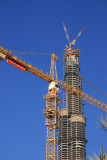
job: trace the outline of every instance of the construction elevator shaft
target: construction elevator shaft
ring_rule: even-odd
[[[85,137],[85,132],[86,120],[84,116],[83,117],[82,106],[82,101],[79,95],[73,95],[68,92],[68,94],[66,91],[66,108],[61,110],[60,112],[59,129],[59,160],[86,160],[86,145],[87,141]],[[80,51],[79,49],[75,49],[70,53],[66,52],[65,55],[65,64],[66,62],[65,70],[64,81],[70,85],[81,91],[82,91],[82,80],[80,76],[79,75],[79,61]]]

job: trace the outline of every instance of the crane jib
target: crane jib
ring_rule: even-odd
[[[84,92],[78,90],[72,86],[60,80],[61,81],[54,80],[53,78],[39,70],[26,63],[22,61],[16,57],[12,55],[11,56],[11,52],[9,52],[6,50],[2,48],[0,48],[0,60],[2,60],[7,59],[7,63],[8,63],[24,72],[27,71],[44,80],[48,82],[55,81],[57,85],[66,92],[70,92],[69,93],[79,97],[80,98],[84,101],[90,104],[103,111],[107,113],[107,105],[90,96],[85,93],[82,93]]]

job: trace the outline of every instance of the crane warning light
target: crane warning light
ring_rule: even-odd
[[[26,68],[21,64],[17,62],[12,59],[8,58],[7,61],[7,63],[20,70],[24,72],[26,72]]]

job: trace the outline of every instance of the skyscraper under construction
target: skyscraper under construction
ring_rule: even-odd
[[[73,95],[68,92],[67,94],[66,92],[66,105],[65,109],[60,110],[59,132],[59,143],[58,141],[59,149],[59,160],[86,160],[86,145],[87,141],[85,137],[85,132],[86,120],[84,116],[83,117],[82,105],[82,101],[79,95]],[[72,50],[72,52],[65,52],[65,64],[66,62],[65,70],[64,81],[70,85],[81,91],[82,91],[82,80],[80,76],[79,75],[79,62],[80,50],[78,49],[74,49],[76,50]]]

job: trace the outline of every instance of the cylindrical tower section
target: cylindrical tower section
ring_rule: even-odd
[[[58,144],[59,148],[58,152],[59,150],[58,156],[59,154],[59,160],[69,160],[69,150],[68,146],[69,142],[69,138],[68,133],[69,133],[68,120],[68,109],[64,109],[60,110],[59,127],[59,139]]]
[[[86,145],[87,141],[85,137],[85,133],[86,119],[82,116],[84,115],[72,115],[70,119],[71,127],[71,138],[70,136],[71,141],[70,156],[70,160],[86,160]]]
[[[82,80],[80,76],[79,75],[79,60],[80,50],[75,49],[77,50],[72,51],[72,54],[66,53],[65,54],[65,64],[66,62],[65,70],[65,74],[64,78],[65,82],[79,90],[82,90]],[[66,108],[68,108],[68,115],[70,118],[71,114],[78,114],[78,115],[82,114],[82,101],[79,97],[79,96],[69,94],[71,93],[66,93]]]

